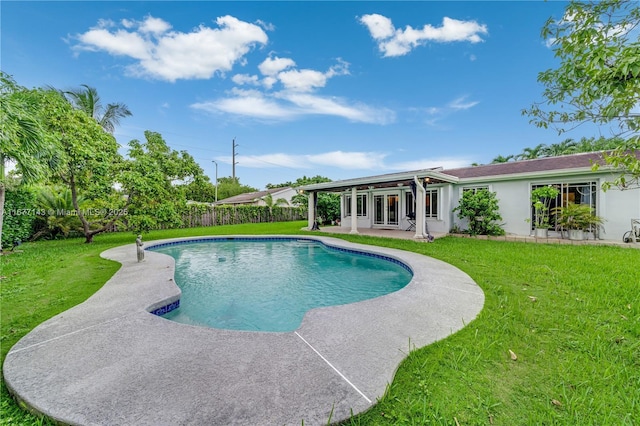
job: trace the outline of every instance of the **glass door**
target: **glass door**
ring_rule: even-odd
[[[384,194],[374,195],[374,225],[389,226],[398,226],[399,222],[399,194],[396,193],[392,194]]]

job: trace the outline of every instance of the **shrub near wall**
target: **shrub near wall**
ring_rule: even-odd
[[[212,226],[251,223],[281,222],[302,220],[306,218],[306,210],[295,207],[274,207],[270,210],[267,206],[241,205],[236,206],[232,205],[209,206],[209,205],[194,204],[189,206],[189,211],[183,219],[183,227]]]

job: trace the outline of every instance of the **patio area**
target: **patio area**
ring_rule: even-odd
[[[486,240],[520,242],[534,244],[552,244],[575,245],[605,245],[622,247],[640,249],[640,243],[625,243],[621,241],[587,239],[578,241],[561,238],[538,238],[531,236],[524,236],[511,234],[507,234],[502,236],[488,236],[484,235],[472,236],[466,234],[432,233],[431,234],[435,240],[448,236],[463,238],[472,238]],[[388,229],[358,228],[358,235],[399,239],[412,240],[419,242],[426,242],[428,240],[414,239],[415,232],[409,231]],[[350,228],[337,226],[322,226],[319,231],[330,234],[350,234]]]

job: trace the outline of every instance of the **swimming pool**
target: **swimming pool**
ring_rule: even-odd
[[[290,238],[213,238],[174,244],[153,246],[147,249],[173,256],[176,262],[175,279],[182,292],[179,308],[163,315],[167,319],[188,324],[235,330],[285,332],[296,330],[300,325],[306,312],[314,308],[352,303],[392,293],[406,286],[412,278],[411,268],[394,258],[359,251],[340,249],[310,239]]]

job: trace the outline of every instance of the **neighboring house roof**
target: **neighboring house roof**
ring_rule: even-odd
[[[352,188],[365,189],[369,187],[379,188],[408,185],[412,181],[414,176],[420,179],[429,178],[432,183],[456,183],[474,181],[502,180],[563,174],[570,175],[590,172],[594,163],[605,164],[602,152],[591,152],[560,156],[485,165],[444,170],[440,168],[436,168],[396,173],[301,186],[300,189],[308,191],[344,191]],[[640,159],[640,151],[636,154]]]
[[[216,204],[251,204],[259,201],[263,197],[269,194],[271,194],[274,200],[278,198],[278,194],[288,191],[293,189],[290,187],[280,187],[278,188],[273,188],[263,191],[252,192],[246,193],[241,194],[218,201]]]

